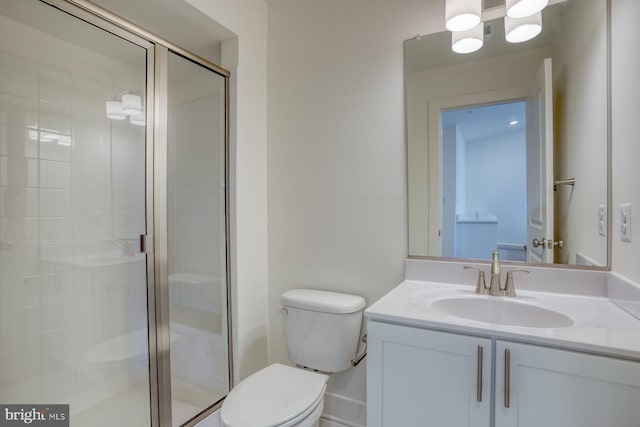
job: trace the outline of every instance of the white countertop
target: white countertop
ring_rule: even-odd
[[[454,296],[472,296],[474,288],[470,286],[423,281],[406,280],[368,308],[364,313],[368,319],[460,333],[492,337],[545,345],[640,360],[640,321],[613,303],[607,297],[521,290],[517,290],[517,300],[560,312],[573,320],[573,326],[554,328],[536,328],[487,323],[455,317],[436,310],[430,307],[429,302],[440,298]],[[508,298],[506,297],[487,297],[491,298]]]

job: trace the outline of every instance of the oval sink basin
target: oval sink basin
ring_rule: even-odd
[[[572,326],[573,322],[571,318],[555,311],[527,303],[512,299],[497,297],[469,296],[438,299],[430,304],[432,308],[443,313],[456,317],[488,323],[535,328],[555,328]]]

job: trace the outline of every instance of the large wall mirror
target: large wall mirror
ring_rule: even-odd
[[[497,250],[502,260],[532,263],[548,263],[609,268],[610,159],[609,28],[609,5],[607,0],[580,0],[552,1],[542,12],[542,33],[530,40],[519,44],[505,41],[504,2],[490,8],[485,0],[484,21],[484,46],[471,54],[460,54],[452,51],[452,33],[447,31],[414,38],[405,42],[405,76],[408,152],[409,256],[475,259],[490,259],[492,252]]]

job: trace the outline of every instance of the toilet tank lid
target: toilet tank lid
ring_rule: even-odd
[[[282,294],[281,301],[284,306],[320,312],[340,314],[353,313],[363,309],[366,305],[366,301],[362,297],[354,295],[334,292],[308,289],[294,289],[286,291]]]

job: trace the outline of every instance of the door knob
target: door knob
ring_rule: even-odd
[[[536,248],[540,246],[546,246],[546,240],[543,238],[542,240],[534,239],[533,239],[532,243],[534,248]]]
[[[553,249],[551,248],[556,247],[560,249],[563,248],[564,244],[563,240],[554,241],[552,240],[547,240],[547,248],[549,249]]]
[[[555,247],[559,248],[559,249],[563,248],[564,244],[563,240],[554,241],[553,239],[544,239],[544,238],[541,240],[537,239],[533,239],[532,243],[535,248],[539,247],[540,246],[545,247],[548,249],[552,249]]]

